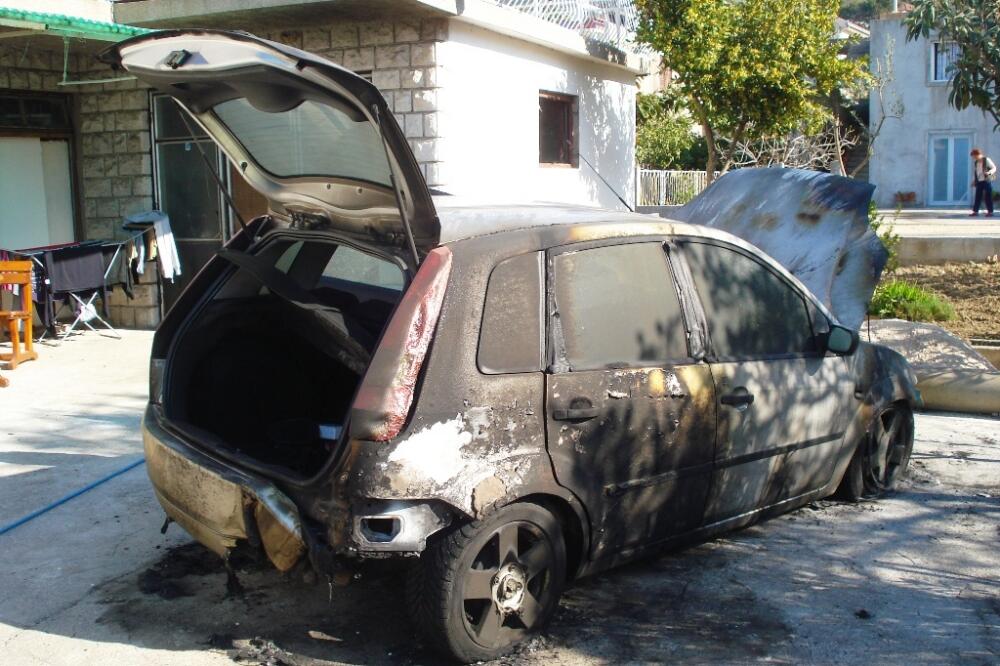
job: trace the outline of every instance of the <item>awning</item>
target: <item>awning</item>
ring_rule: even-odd
[[[0,39],[36,35],[40,33],[64,37],[71,37],[112,42],[117,42],[130,37],[152,32],[148,29],[111,22],[98,21],[65,15],[30,11],[0,7],[0,27],[9,29],[0,32]]]

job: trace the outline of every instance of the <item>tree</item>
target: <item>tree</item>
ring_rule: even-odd
[[[637,136],[636,157],[642,167],[654,169],[697,169],[702,167],[705,157],[704,140],[693,132],[693,119],[681,102],[669,90],[667,93],[651,94],[641,94],[637,96]]]
[[[843,0],[841,4],[839,15],[843,18],[858,21],[866,22],[875,17],[881,12],[890,10],[892,5],[891,0]]]
[[[818,133],[833,115],[827,103],[834,91],[866,76],[863,62],[839,57],[843,45],[832,39],[839,0],[636,0],[640,16],[638,39],[662,53],[664,64],[673,71],[695,120],[701,125],[708,152],[705,168],[710,180],[718,169],[723,173],[732,167],[740,145],[798,131]]]
[[[990,114],[1000,127],[1000,34],[1000,2],[996,0],[915,0],[913,9],[906,18],[907,41],[928,37],[935,30],[941,38],[953,41],[960,47],[961,53],[954,67],[949,96],[950,103],[959,110],[974,106]]]

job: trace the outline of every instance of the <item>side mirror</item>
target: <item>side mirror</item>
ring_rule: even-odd
[[[826,343],[826,349],[831,352],[838,355],[850,355],[855,351],[859,343],[859,334],[855,331],[849,329],[839,325],[833,324],[827,336]]]

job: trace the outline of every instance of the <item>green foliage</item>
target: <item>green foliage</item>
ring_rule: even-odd
[[[881,12],[891,10],[891,0],[842,0],[839,15],[844,18],[856,21],[861,21],[866,22],[877,16]]]
[[[665,94],[647,95],[640,94],[637,98],[637,160],[642,167],[656,169],[698,169],[703,167],[706,152],[704,139],[692,132],[693,120],[683,107],[683,101]]]
[[[885,216],[880,213],[875,202],[870,200],[868,211],[869,225],[879,238],[889,255],[883,272],[890,275],[900,267],[898,252],[901,238],[894,230],[894,222],[898,217],[900,208],[898,207],[892,220],[887,220]]]
[[[835,92],[867,78],[864,62],[837,58],[842,45],[832,39],[832,29],[840,0],[636,0],[640,16],[638,39],[662,53],[665,65],[673,71],[693,116],[703,127],[708,149],[707,170],[712,171],[721,156],[723,172],[731,166],[727,146],[734,148],[742,142],[784,135],[794,130],[817,131],[832,117],[827,102]]]
[[[973,105],[992,115],[1000,128],[1000,2],[996,0],[913,0],[914,8],[906,17],[907,41],[921,37],[928,38],[934,30],[944,39],[956,42],[961,48],[962,53],[956,65],[949,95],[950,103],[959,110]]]
[[[914,284],[893,279],[876,287],[869,309],[869,314],[884,318],[900,318],[912,321],[948,321],[954,317],[954,310],[951,304],[934,294],[926,291]]]

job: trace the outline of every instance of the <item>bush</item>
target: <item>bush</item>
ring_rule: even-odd
[[[899,214],[899,208],[897,207],[896,213],[892,220],[887,221],[886,216],[879,213],[875,202],[870,200],[868,212],[869,223],[872,229],[879,238],[889,254],[884,270],[885,274],[890,275],[899,268],[898,250],[901,238],[894,231],[894,223]]]
[[[954,310],[951,304],[934,294],[926,291],[915,284],[897,280],[893,280],[876,286],[869,308],[869,314],[883,318],[900,318],[912,321],[948,321],[954,317]]]

